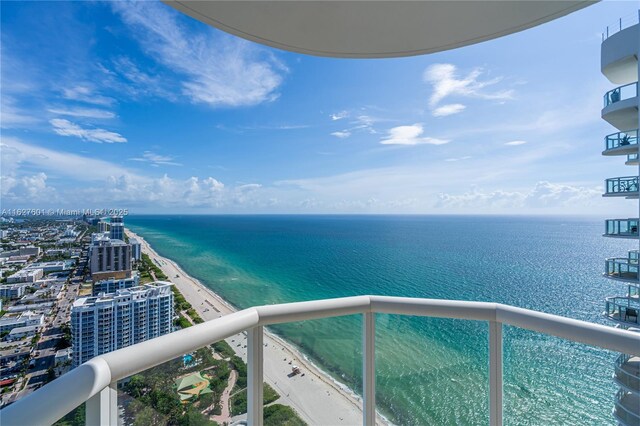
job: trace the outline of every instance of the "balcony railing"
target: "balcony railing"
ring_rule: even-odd
[[[624,17],[619,18],[616,22],[611,24],[606,27],[602,34],[602,40],[603,42],[608,38],[613,35],[640,22],[640,11],[636,12],[638,13],[633,13]]]
[[[629,165],[637,165],[638,163],[638,154],[628,154],[627,157],[626,164]]]
[[[624,297],[610,297],[605,300],[605,311],[604,313],[607,318],[617,321],[624,322],[628,324],[640,324],[638,316],[640,312],[640,301],[634,298]]]
[[[605,151],[606,151],[622,147],[637,146],[638,142],[638,129],[625,132],[620,132],[605,136]]]
[[[615,365],[614,378],[620,386],[628,390],[636,392],[640,395],[640,357],[627,354],[621,354],[617,359]]]
[[[638,90],[638,83],[634,82],[623,86],[618,87],[607,92],[604,96],[604,108],[614,103],[624,100],[632,98],[637,96]]]
[[[640,334],[629,331],[495,303],[377,296],[358,296],[343,298],[255,307],[247,309],[94,358],[4,409],[1,414],[3,426],[41,424],[51,424],[86,401],[86,423],[92,425],[116,424],[118,419],[117,381],[244,331],[247,333],[248,397],[247,406],[248,424],[262,426],[263,412],[263,327],[268,325],[358,314],[363,315],[363,384],[363,425],[374,425],[376,420],[375,317],[377,313],[486,321],[489,325],[489,417],[491,426],[501,426],[503,422],[503,324],[514,326],[618,352],[640,355]]]
[[[635,426],[640,425],[640,395],[635,394],[622,389],[617,392],[615,399],[614,415],[617,418],[621,425],[630,426]]]
[[[609,219],[605,221],[605,231],[604,236],[611,237],[630,238],[639,237],[639,220],[634,218],[635,219]]]
[[[632,259],[628,258],[610,258],[605,260],[605,271],[604,276],[607,278],[616,279],[626,281],[632,281],[637,282],[639,277],[638,273],[639,269],[638,263]]]
[[[627,195],[638,192],[638,176],[629,176],[627,177],[618,177],[614,178],[606,179],[605,184],[605,195]]]

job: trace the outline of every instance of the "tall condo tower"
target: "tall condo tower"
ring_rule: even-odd
[[[623,197],[638,204],[639,194],[639,169],[640,165],[638,148],[639,106],[638,85],[640,46],[640,9],[637,13],[621,19],[613,25],[608,26],[602,36],[601,55],[601,71],[612,84],[617,86],[605,94],[601,117],[615,128],[615,132],[605,137],[604,156],[621,156],[633,171],[626,174],[628,176],[610,178],[605,181],[605,197]],[[640,332],[640,296],[639,263],[640,244],[639,231],[640,204],[638,207],[639,217],[620,219],[606,219],[604,237],[630,239],[638,241],[638,248],[628,252],[626,256],[606,259],[604,276],[620,283],[617,287],[622,295],[606,298],[604,315],[618,327]],[[619,425],[628,426],[640,426],[640,357],[621,354],[615,362],[613,377],[620,390],[616,393],[613,414]]]
[[[124,240],[124,225],[122,216],[112,216],[110,220],[110,239]]]

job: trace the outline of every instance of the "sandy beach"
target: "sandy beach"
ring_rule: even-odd
[[[282,396],[277,402],[294,408],[308,424],[328,426],[339,425],[362,425],[362,401],[348,390],[343,388],[325,373],[306,360],[298,350],[278,337],[267,331],[264,338],[264,379]],[[141,242],[143,253],[147,253],[177,287],[186,299],[204,320],[211,320],[236,311],[225,300],[185,272],[173,261],[158,255],[148,243],[139,235],[127,230],[128,234]],[[226,339],[239,356],[246,360],[246,336],[239,334]],[[288,377],[291,371],[290,361],[301,368],[303,375]],[[377,424],[386,424],[385,419],[378,415]],[[245,419],[246,415],[233,417],[233,422]]]

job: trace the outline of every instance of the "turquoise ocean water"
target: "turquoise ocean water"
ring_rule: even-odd
[[[603,222],[597,219],[573,218],[441,216],[129,216],[126,225],[146,238],[159,253],[176,261],[189,273],[239,308],[255,305],[369,294],[500,302],[607,325],[601,314],[606,296],[625,294],[624,285],[601,278],[605,257],[622,256],[635,246],[629,241],[602,238]],[[378,408],[395,423],[423,425],[475,425],[488,423],[488,329],[486,324],[468,321],[377,315],[376,351]],[[612,409],[615,390],[611,375],[616,354],[511,327],[505,327],[505,425],[613,425]],[[361,317],[354,316],[277,326],[271,330],[298,346],[310,359],[358,393],[361,379]]]

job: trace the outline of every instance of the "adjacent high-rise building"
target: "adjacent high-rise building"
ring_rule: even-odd
[[[124,240],[124,224],[122,216],[112,216],[110,220],[110,239]]]
[[[131,244],[132,248],[132,257],[134,261],[138,261],[141,260],[142,251],[141,250],[141,244],[139,240],[134,238],[130,238],[129,240],[129,244]]]
[[[601,70],[608,80],[617,86],[604,95],[604,104],[601,114],[603,119],[615,128],[615,132],[606,136],[603,156],[623,156],[626,165],[631,166],[634,171],[623,176],[606,179],[604,197],[619,197],[633,200],[638,205],[639,191],[639,150],[638,137],[640,97],[638,90],[638,76],[640,72],[640,10],[634,16],[620,19],[617,23],[606,28],[603,34],[601,50]],[[606,298],[604,315],[619,327],[640,332],[640,302],[639,249],[627,251],[626,256],[606,259],[604,276],[620,284],[614,286],[627,293]],[[613,415],[620,426],[640,426],[640,357],[621,353],[614,366],[614,379],[619,388],[615,396]],[[608,219],[605,223],[605,237],[633,240],[640,244],[639,233],[640,217],[618,219]]]
[[[131,276],[131,245],[128,244],[121,240],[109,238],[106,234],[92,234],[92,243],[89,247],[89,265],[93,281],[112,278],[117,279],[126,278]]]
[[[102,233],[109,232],[110,228],[109,227],[109,223],[105,221],[101,220],[97,223],[97,229],[99,233]]]
[[[139,286],[139,276],[137,272],[133,272],[131,277],[124,278],[118,279],[113,278],[97,281],[93,283],[92,295],[96,296],[102,293],[114,293],[118,290],[122,290],[131,288]]]
[[[173,297],[172,284],[168,282],[156,282],[95,297],[78,298],[74,303],[71,312],[71,326],[73,345],[73,365],[77,366],[96,356],[164,335],[172,331],[173,309]]]

